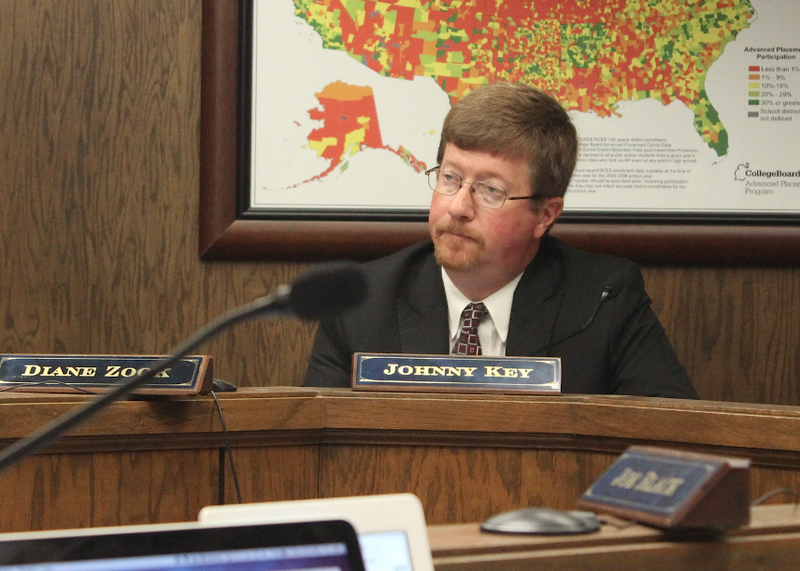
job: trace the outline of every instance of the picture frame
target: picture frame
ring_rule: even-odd
[[[243,40],[253,29],[247,18],[253,0],[204,0],[202,26],[201,123],[199,254],[203,260],[273,260],[312,261],[335,259],[367,260],[386,255],[428,237],[427,224],[423,217],[397,213],[388,216],[373,214],[350,217],[335,213],[278,214],[249,211],[247,201],[246,188],[249,175],[250,94],[243,79],[251,56],[249,43]],[[794,266],[800,261],[800,226],[796,217],[703,216],[699,217],[665,215],[639,216],[577,213],[564,215],[552,228],[552,234],[581,249],[623,257],[648,265]]]

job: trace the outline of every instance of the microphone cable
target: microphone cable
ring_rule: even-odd
[[[225,451],[227,454],[238,502],[239,504],[243,503],[236,467],[232,453],[232,449],[229,438],[222,408],[215,391],[212,390],[210,393],[215,402],[225,443]],[[224,505],[224,497],[225,493],[224,484],[225,462],[224,463],[225,453],[220,451],[220,491],[219,498]]]

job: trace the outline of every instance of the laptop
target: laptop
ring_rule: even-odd
[[[204,507],[199,514],[199,522],[210,525],[300,521],[316,519],[341,519],[352,523],[359,537],[363,559],[367,571],[433,571],[433,565],[424,513],[421,503],[415,495],[408,493],[378,495],[215,506]]]
[[[312,522],[227,526],[223,527],[202,525],[198,523],[132,526],[4,534],[0,534],[0,571],[214,571],[289,570],[320,571],[364,571],[357,535],[350,523],[343,521],[314,521]]]

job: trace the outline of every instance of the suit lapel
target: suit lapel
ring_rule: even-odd
[[[552,341],[554,327],[560,310],[563,293],[557,289],[562,269],[558,256],[550,254],[549,248],[543,247],[525,272],[514,294],[507,346],[507,355],[542,356],[533,355]],[[449,336],[447,303],[440,269],[432,254],[425,259],[419,270],[408,277],[408,285],[396,300],[401,347],[401,352],[412,354],[448,354],[450,349],[448,345]]]
[[[557,289],[561,271],[560,263],[555,256],[548,255],[547,251],[543,248],[526,271],[516,289],[513,300],[507,345],[508,356],[544,356],[547,352],[541,351],[552,339],[553,331],[561,306],[563,293]],[[539,355],[535,355],[534,352],[544,353]]]
[[[404,294],[397,298],[398,321],[402,352],[424,354],[449,354],[448,340],[449,336],[447,306],[440,268],[431,254],[424,262],[418,273],[409,277],[409,282]]]

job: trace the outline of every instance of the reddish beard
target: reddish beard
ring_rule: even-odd
[[[438,263],[445,268],[455,271],[468,271],[476,267],[484,250],[485,242],[481,236],[466,229],[464,225],[457,222],[440,223],[435,226],[434,233],[435,256]]]

